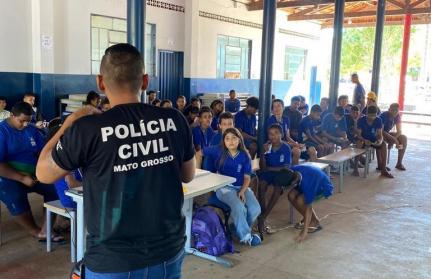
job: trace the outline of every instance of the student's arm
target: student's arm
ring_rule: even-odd
[[[401,121],[398,121],[396,124],[396,137],[398,137],[402,134]]]
[[[392,136],[391,134],[383,130],[382,135],[383,133],[383,138],[387,140],[388,142],[388,139],[394,143],[396,147],[397,146],[400,144],[397,138],[397,137]]]
[[[368,140],[362,137],[362,131],[359,127],[358,129],[358,140],[360,140],[364,142],[366,146],[370,146],[371,145],[371,141]]]
[[[324,130],[322,132],[323,136],[327,138],[332,141],[338,142],[339,140],[339,138],[333,136],[328,133]]]
[[[30,176],[29,176],[22,174],[14,169],[6,163],[0,163],[0,177],[1,177],[13,180],[21,183],[29,187],[30,187],[34,186],[37,182],[37,180]]]
[[[240,110],[240,105],[241,107],[240,100],[238,99],[236,99],[237,101],[235,105],[235,112],[239,112]]]
[[[244,202],[246,201],[245,196],[245,191],[248,189],[251,179],[250,175],[246,175],[248,174],[244,175],[244,182],[239,192],[238,191],[238,196],[242,202]]]
[[[241,129],[239,129],[241,133],[241,135],[242,135],[244,139],[250,139],[256,141],[257,141],[257,137],[254,137],[246,133]]]
[[[286,137],[285,137],[288,144],[293,146],[294,147],[299,147],[299,143],[293,140],[290,135],[290,129],[287,129],[286,132]]]
[[[376,144],[378,145],[382,144],[383,140],[383,132],[382,134],[383,129],[381,128],[382,129],[377,129],[377,140]]]
[[[187,161],[182,163],[181,170],[181,178],[182,182],[187,183],[193,180],[194,176],[195,176],[196,166],[196,161],[194,156],[193,158]]]
[[[36,169],[36,175],[39,180],[44,183],[49,184],[53,183],[62,177],[64,177],[69,171],[61,168],[54,160],[52,156],[53,151],[60,139],[64,134],[66,130],[72,126],[75,121],[84,116],[92,114],[97,114],[101,112],[99,110],[91,106],[86,106],[68,116],[65,121],[59,130],[44,147],[40,154]]]

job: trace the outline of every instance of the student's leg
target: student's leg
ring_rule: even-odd
[[[245,192],[245,196],[246,200],[245,202],[245,206],[247,210],[247,221],[250,228],[251,228],[258,217],[261,213],[261,209],[260,205],[253,192],[249,189],[248,188]]]
[[[305,202],[303,194],[301,193],[296,189],[292,189],[288,194],[288,198],[291,203],[298,212],[304,217],[306,213],[307,206]],[[314,210],[312,210],[311,221],[310,225],[315,226],[319,225],[319,220]]]
[[[317,161],[317,152],[315,148],[311,146],[309,147],[308,147],[307,151],[309,156],[309,160],[310,162],[314,162]]]
[[[259,183],[258,198],[261,208],[262,213],[261,217],[263,217],[265,215],[266,209],[266,194],[268,189],[268,185],[267,182],[261,179],[260,178]]]
[[[44,200],[44,204],[45,203],[59,199],[55,186],[51,184],[47,184],[37,183],[32,187],[31,192],[33,192],[37,193],[42,196],[43,196]],[[52,218],[54,226],[52,227],[57,227],[61,225],[61,220],[60,216],[56,215],[53,214]],[[44,214],[43,223],[40,232],[39,236],[45,236],[46,234],[46,223],[45,212],[44,210]]]
[[[250,154],[250,156],[252,160],[256,158],[255,157],[257,153],[258,147],[256,142],[253,141],[249,144],[248,149],[248,150]]]
[[[325,156],[326,154],[326,152],[325,145],[320,144],[318,145],[317,145],[316,149],[317,153],[317,157],[319,158]]]
[[[352,175],[355,176],[359,176],[359,169],[358,171],[359,162],[361,155],[354,157],[354,169]],[[360,149],[364,148],[364,144],[363,142],[358,140],[356,144],[356,147]]]
[[[251,240],[251,228],[247,221],[247,210],[244,203],[239,199],[238,195],[238,191],[235,187],[231,186],[226,186],[216,191],[217,198],[221,201],[227,204],[231,209],[231,213],[230,217],[231,217],[235,227],[237,237],[239,238],[241,242],[246,242]]]
[[[401,170],[405,170],[405,168],[402,163],[406,151],[407,145],[407,137],[404,135],[400,135],[398,138],[398,140],[403,147],[403,148],[398,150],[398,160],[396,166],[396,168]]]
[[[281,187],[276,186],[272,186],[273,191],[272,192],[271,197],[268,203],[265,211],[262,211],[263,218],[266,218],[270,213],[275,205],[279,199],[282,193],[282,191]]]
[[[386,168],[387,158],[387,146],[386,142],[383,141],[383,142],[376,150],[377,159],[379,163],[379,166],[381,171],[381,175],[389,178],[393,178],[392,174],[389,173]]]
[[[294,147],[292,149],[292,165],[297,165],[299,164],[299,160],[301,152],[300,148]]]

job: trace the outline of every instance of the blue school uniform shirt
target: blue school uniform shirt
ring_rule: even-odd
[[[215,132],[210,143],[211,146],[218,145],[220,145],[222,138],[222,133],[220,131],[216,131],[218,132]]]
[[[241,187],[244,182],[244,175],[251,175],[252,172],[251,161],[250,157],[244,151],[239,151],[235,156],[231,156],[229,152],[225,151],[219,146],[212,146],[204,149],[203,152],[204,156],[207,156],[213,161],[218,173],[227,176],[233,177],[237,180],[233,184],[233,186]]]
[[[38,129],[31,125],[28,126],[22,130],[19,130],[11,127],[7,121],[0,122],[0,162],[7,163],[15,169],[20,172],[27,175],[35,175],[35,166],[36,166],[40,151],[44,148],[45,141]]]
[[[322,195],[326,198],[332,195],[333,190],[333,186],[327,174],[318,168],[312,166],[300,165],[296,165],[291,168],[292,170],[300,172],[302,176],[302,179],[299,185],[299,190],[303,193],[306,205],[312,204],[314,200],[318,197]]]
[[[323,111],[321,114],[321,118],[322,120],[326,117],[325,116],[331,113],[329,110],[330,109]]]
[[[359,83],[355,85],[354,92],[353,103],[356,105],[361,104],[361,99],[364,98],[365,98],[365,91],[363,87],[360,83]]]
[[[211,128],[212,127],[207,128],[205,132],[203,131],[202,130],[200,126],[197,126],[192,129],[193,138],[193,142],[195,146],[199,146],[202,150],[205,146],[206,147],[210,146],[211,141],[215,133],[214,132]]]
[[[306,104],[305,105],[298,108],[298,110],[301,112],[303,110],[305,111],[301,114],[304,116],[308,115],[309,110],[309,106],[310,105]]]
[[[386,111],[381,114],[378,116],[382,119],[384,130],[384,131],[389,133],[395,125],[400,123],[401,119],[399,113],[396,117],[392,117],[389,111]]]
[[[268,135],[268,130],[270,126],[274,124],[278,124],[281,126],[283,133],[283,139],[285,138],[290,125],[289,120],[290,119],[286,116],[282,116],[282,117],[279,122],[274,114],[266,120],[265,127],[265,139],[267,139]]]
[[[361,131],[361,135],[363,138],[368,140],[372,142],[376,142],[377,140],[377,130],[383,128],[383,123],[380,117],[376,117],[372,124],[370,126],[367,121],[367,116],[362,116],[358,121],[358,125],[357,123],[358,129],[362,130]]]
[[[346,132],[347,130],[345,118],[344,116],[341,120],[337,121],[336,120],[333,114],[332,113],[327,115],[326,115],[322,122],[322,130],[325,131],[332,136],[337,137],[341,136],[337,133],[342,132]]]
[[[282,142],[280,147],[276,150],[273,148],[268,152],[265,154],[266,167],[289,167],[291,163],[291,150],[290,146],[286,143]]]
[[[299,133],[298,138],[299,142],[302,143],[303,143],[303,136],[306,135],[307,135],[307,130],[309,130],[311,135],[313,136],[319,133],[319,129],[321,124],[319,120],[313,120],[310,115],[303,118],[300,123],[298,133]]]
[[[256,126],[257,120],[256,115],[247,116],[247,115],[244,109],[235,115],[235,128],[239,129],[251,136],[255,137],[256,135]]]
[[[225,111],[233,113],[236,113],[240,111],[240,105],[241,107],[240,101],[239,99],[235,99],[233,100],[229,98],[225,100]]]
[[[71,197],[67,196],[66,197],[65,191],[69,190],[70,188],[65,179],[65,177],[62,177],[62,178],[55,182],[54,184],[59,198],[61,203],[64,207],[75,208],[76,208],[76,204],[72,199]],[[81,176],[79,171],[77,170],[72,172],[72,174],[76,180],[82,182],[82,176]]]
[[[219,116],[220,115],[214,115],[212,119],[211,126],[210,124],[211,128],[215,131],[218,130]]]

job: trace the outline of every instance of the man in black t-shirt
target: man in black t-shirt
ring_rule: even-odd
[[[152,278],[161,278],[163,273],[168,278],[180,278],[185,239],[185,221],[182,213],[183,197],[182,182],[187,183],[193,179],[195,171],[194,151],[191,132],[185,118],[178,110],[160,108],[139,103],[139,92],[148,86],[148,76],[144,74],[144,62],[138,50],[133,46],[126,44],[117,44],[107,49],[101,62],[100,73],[97,77],[98,87],[109,99],[113,109],[101,114],[92,107],[85,107],[69,116],[59,131],[47,144],[41,154],[37,167],[37,177],[41,182],[52,183],[72,170],[81,168],[83,175],[85,218],[88,232],[84,262],[86,266],[86,278],[111,278],[112,273],[130,278],[141,278],[145,274]]]
[[[295,141],[299,141],[299,136],[298,132],[299,128],[299,125],[302,119],[302,114],[298,110],[300,103],[301,99],[297,96],[295,96],[291,98],[291,105],[285,108],[283,114],[284,117],[288,117],[289,119],[289,129],[291,138]]]

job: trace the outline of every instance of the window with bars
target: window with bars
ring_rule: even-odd
[[[222,35],[218,35],[217,42],[217,78],[232,79],[250,79],[250,72],[252,41],[247,39]]]
[[[92,74],[99,74],[100,61],[104,54],[106,48],[118,43],[127,43],[127,23],[126,19],[97,15],[91,15],[91,68]],[[145,61],[146,73],[151,76],[155,76],[156,70],[156,28],[155,24],[146,23],[145,32],[146,37],[145,52]]]
[[[284,79],[289,80],[298,79],[305,80],[307,50],[305,49],[289,47],[286,47],[285,52],[285,56]]]

